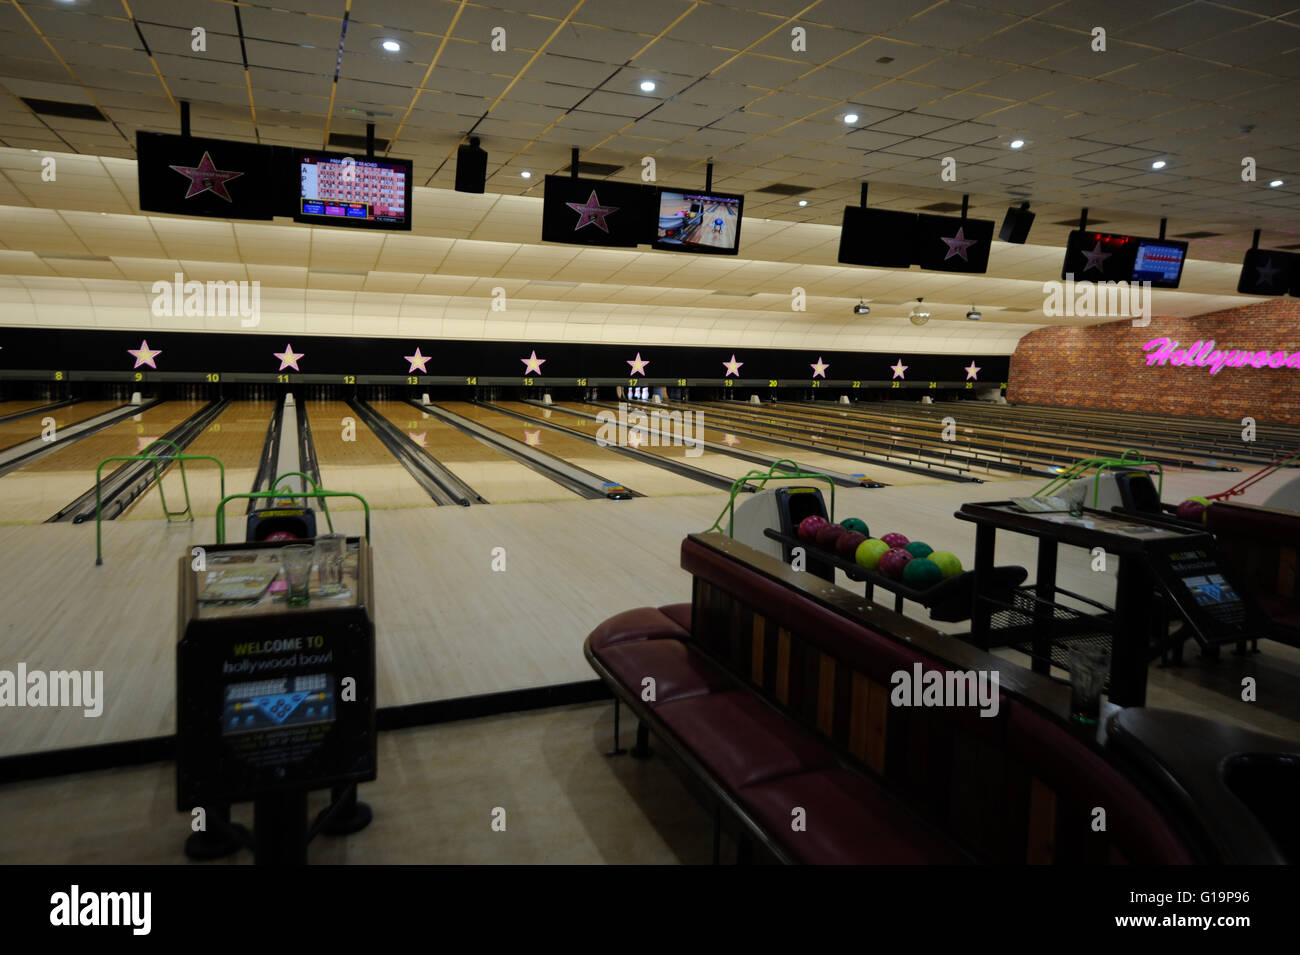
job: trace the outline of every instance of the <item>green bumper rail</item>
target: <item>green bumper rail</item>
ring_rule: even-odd
[[[772,480],[782,480],[806,478],[827,481],[830,491],[829,515],[833,521],[834,509],[835,483],[829,475],[813,472],[805,472],[793,461],[783,459],[774,462],[767,472],[753,470],[735,480],[730,489],[728,502],[713,524],[705,533],[720,531],[724,515],[727,519],[727,536],[734,536],[734,503],[737,496],[748,482],[752,481],[761,486]]]
[[[193,519],[192,509],[184,463],[193,460],[208,460],[216,463],[219,470],[220,492],[224,495],[225,467],[220,460],[210,455],[189,455],[180,453],[179,447],[172,440],[161,438],[153,443],[170,445],[176,452],[168,454],[151,454],[109,457],[100,462],[96,471],[96,566],[102,565],[102,470],[108,463],[141,461],[153,463],[154,469],[153,483],[157,484],[164,514],[169,523]],[[163,471],[173,462],[178,463],[184,496],[185,507],[175,512],[168,510],[162,478]]]
[[[296,496],[291,488],[281,488],[280,484],[284,479],[292,477],[300,477],[315,491],[321,490],[314,480],[306,473],[299,471],[291,471],[279,475],[271,483],[270,487],[272,492],[280,494],[282,499],[289,499]],[[332,518],[325,501],[322,497],[321,502],[321,510],[326,519],[329,530],[333,532]]]
[[[1163,495],[1163,468],[1160,463],[1145,459],[1139,451],[1129,449],[1124,451],[1120,458],[1098,457],[1083,459],[1072,465],[1061,474],[1032,494],[1034,498],[1047,497],[1074,480],[1085,475],[1088,471],[1093,470],[1093,499],[1092,506],[1096,506],[1098,500],[1100,478],[1105,471],[1126,468],[1154,469],[1158,478],[1158,494]]]

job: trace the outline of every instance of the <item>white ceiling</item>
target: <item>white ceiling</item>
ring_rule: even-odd
[[[1251,301],[1235,294],[1237,266],[1256,226],[1270,248],[1300,241],[1300,0],[1207,1],[839,0],[536,0],[512,5],[422,0],[274,0],[275,6],[198,0],[48,0],[0,3],[0,137],[0,266],[10,292],[51,280],[151,283],[181,269],[190,278],[257,278],[267,287],[381,295],[482,296],[498,285],[519,303],[602,306],[611,314],[674,311],[667,327],[742,334],[777,326],[805,341],[872,337],[848,308],[860,295],[873,302],[873,333],[923,295],[938,320],[962,322],[947,334],[1015,337],[1045,323],[1082,323],[1042,316],[1042,282],[1058,277],[1064,239],[1083,204],[1100,227],[1152,235],[1165,214],[1173,237],[1198,232],[1180,291],[1156,293],[1156,313],[1186,316]],[[416,231],[408,235],[140,215],[135,203],[134,130],[176,131],[178,99],[192,102],[193,133],[281,144],[322,145],[331,133],[362,134],[368,118],[417,169]],[[655,156],[660,182],[701,183],[711,157],[716,188],[748,194],[740,258],[542,245],[539,240],[541,177],[568,164],[571,145],[587,160],[624,166],[612,179],[634,180],[643,156]],[[999,220],[1008,203],[1028,199],[1038,215],[1029,246],[996,245],[987,277],[845,268],[834,263],[838,221],[869,179],[872,205],[914,209],[971,195],[971,214]],[[488,195],[451,193],[455,147],[472,131],[489,152]],[[97,105],[108,123],[37,115],[19,96]],[[809,206],[758,190],[776,183],[807,187]],[[371,42],[391,35],[407,45],[397,56],[382,55]],[[807,288],[808,312],[790,313],[790,288]],[[1256,158],[1260,182],[1240,182],[1241,157]],[[1093,26],[1108,29],[1107,53],[1088,49]],[[939,159],[957,159],[958,182],[941,182]],[[39,159],[54,154],[59,178],[42,182]],[[806,54],[789,49],[795,25],[808,31]],[[492,29],[505,28],[507,52],[490,51]],[[207,30],[207,52],[190,49],[195,26]],[[961,319],[972,302],[987,315],[981,326]],[[638,91],[645,77],[660,84],[652,95]],[[1029,143],[1017,153],[1005,146],[1015,136]],[[1148,168],[1157,156],[1170,164],[1158,174]]]

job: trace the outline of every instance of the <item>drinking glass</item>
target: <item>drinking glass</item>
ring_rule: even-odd
[[[1110,668],[1110,653],[1106,649],[1079,645],[1068,647],[1068,664],[1071,682],[1071,721],[1085,725],[1095,725],[1099,716],[1101,692]]]
[[[340,534],[329,534],[316,537],[315,554],[320,580],[320,595],[336,595],[344,592],[344,562],[346,542],[345,536]]]
[[[310,578],[315,549],[311,544],[294,544],[281,548],[280,556],[287,589],[287,602],[293,606],[301,606],[309,603]]]

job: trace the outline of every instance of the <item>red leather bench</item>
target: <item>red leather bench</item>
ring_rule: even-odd
[[[720,807],[736,817],[749,835],[783,861],[815,863],[949,864],[974,861],[1186,863],[1196,859],[1193,843],[1157,810],[1144,791],[1043,706],[1062,706],[1069,690],[803,573],[721,535],[690,535],[681,546],[682,566],[694,576],[692,603],[626,611],[600,624],[586,640],[585,655],[597,673],[640,719],[639,746],[651,731],[706,785]],[[973,708],[895,707],[890,704],[891,677],[917,664],[930,671],[995,669],[1004,674],[996,717],[980,716]],[[1097,834],[1090,822],[1095,806],[1107,809],[1107,831]],[[1024,692],[1006,693],[1008,681]]]

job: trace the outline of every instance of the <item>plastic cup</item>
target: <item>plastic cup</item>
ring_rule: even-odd
[[[1071,646],[1068,651],[1068,661],[1071,683],[1071,721],[1084,725],[1095,725],[1099,719],[1101,692],[1110,669],[1110,653],[1104,649],[1084,646]]]
[[[280,556],[286,584],[287,601],[290,606],[300,606],[308,604],[310,591],[310,577],[316,548],[309,544],[293,544],[281,548]]]
[[[329,534],[317,537],[315,545],[315,555],[320,581],[319,593],[326,596],[341,594],[346,590],[344,583],[344,565],[346,542],[345,536],[340,534]]]

